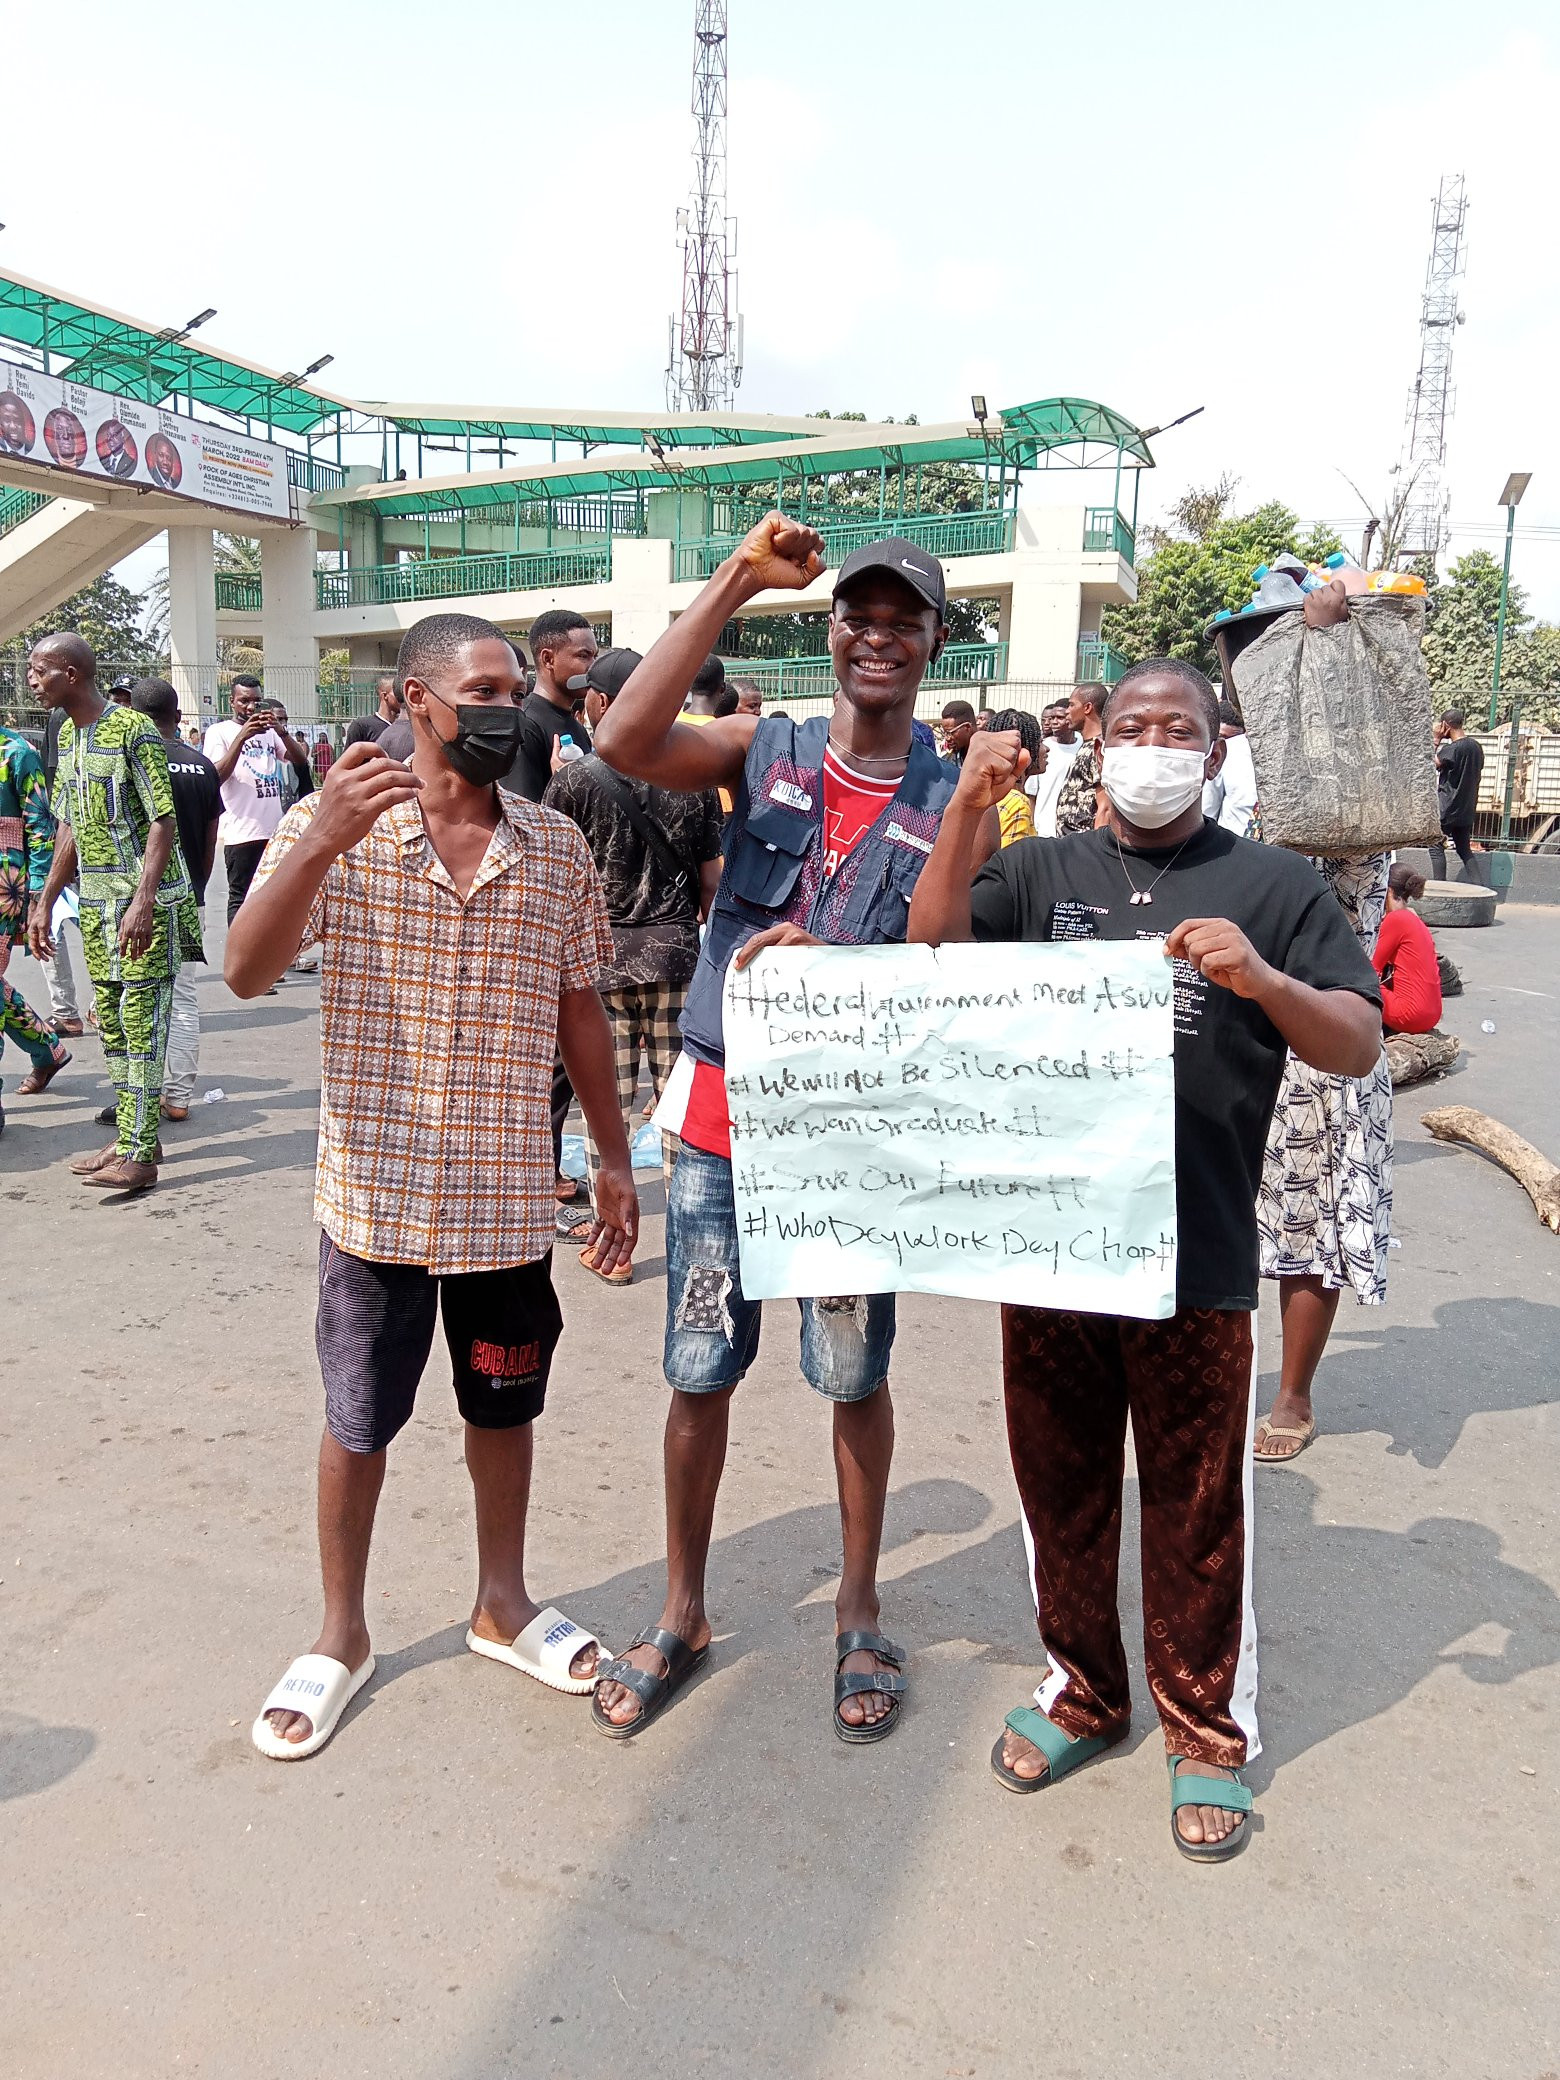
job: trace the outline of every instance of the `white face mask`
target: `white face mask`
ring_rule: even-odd
[[[1126,821],[1144,830],[1155,830],[1175,820],[1199,798],[1204,782],[1208,752],[1157,746],[1127,745],[1105,748],[1102,758],[1102,781],[1112,803]]]

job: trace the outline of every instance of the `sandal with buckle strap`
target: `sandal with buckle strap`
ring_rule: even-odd
[[[637,1668],[623,1656],[612,1659],[595,1671],[596,1692],[592,1704],[592,1721],[600,1732],[610,1739],[633,1738],[646,1727],[705,1663],[710,1646],[693,1651],[680,1636],[659,1627],[647,1627],[631,1642],[629,1650],[648,1645],[664,1658],[668,1671],[662,1676]],[[642,1707],[634,1719],[622,1724],[613,1723],[602,1707],[600,1687],[614,1682],[636,1694]]]
[[[883,1740],[895,1729],[901,1716],[907,1685],[902,1672],[906,1656],[903,1649],[879,1634],[866,1630],[850,1630],[836,1636],[836,1671],[834,1681],[833,1727],[838,1738],[850,1744],[865,1744]],[[888,1712],[875,1721],[852,1725],[840,1718],[840,1706],[849,1696],[872,1694],[886,1695],[892,1700]],[[856,1651],[870,1653],[889,1667],[868,1672],[844,1673],[842,1667],[843,1660]]]

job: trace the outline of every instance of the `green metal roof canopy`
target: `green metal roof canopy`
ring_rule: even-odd
[[[319,504],[367,504],[388,515],[492,508],[540,499],[685,486],[706,490],[779,480],[786,482],[946,461],[974,464],[1003,458],[1011,468],[1100,467],[1118,455],[1136,467],[1154,467],[1152,455],[1140,431],[1118,413],[1087,399],[1057,398],[1003,410],[1000,422],[988,420],[986,433],[965,424],[864,428],[852,422],[818,421],[819,437],[692,450],[666,459],[563,462],[393,484],[372,484],[323,496]],[[863,432],[894,437],[864,442]]]
[[[285,384],[277,373],[162,337],[157,329],[101,307],[84,304],[36,282],[16,276],[0,278],[0,339],[15,341],[40,353],[47,373],[150,404],[181,397],[233,417],[258,421],[293,434],[305,434],[349,408],[345,402],[297,385]]]
[[[631,413],[561,411],[550,413],[396,403],[370,399],[359,407],[404,433],[457,440],[471,438],[529,441],[563,440],[588,446],[623,445],[644,449],[648,432],[664,446],[701,448],[812,439],[836,421],[778,416],[703,413],[663,417]]]

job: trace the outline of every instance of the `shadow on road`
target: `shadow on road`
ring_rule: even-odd
[[[21,1714],[0,1712],[0,1802],[34,1795],[65,1779],[85,1761],[96,1746],[96,1736],[86,1728],[62,1725],[48,1725]]]
[[[1560,1308],[1516,1298],[1473,1298],[1446,1301],[1436,1309],[1434,1327],[1385,1326],[1373,1335],[1375,1312],[1340,1310],[1336,1341],[1325,1357],[1315,1387],[1315,1404],[1321,1430],[1329,1435],[1389,1433],[1388,1451],[1432,1470],[1444,1465],[1470,1417],[1545,1407],[1556,1399],[1556,1351],[1560,1349]],[[1277,1375],[1263,1378],[1263,1408],[1270,1406]],[[1258,1469],[1263,1478],[1282,1469]]]
[[[569,1845],[569,1862],[501,1875],[500,1882],[543,1891],[557,1910],[546,1942],[448,2071],[485,2079],[500,2051],[558,2073],[613,2071],[624,2041],[618,2003],[675,2017],[687,2070],[721,2070],[737,2002],[744,2042],[769,2046],[769,2071],[824,2072],[840,2015],[874,2010],[871,1966],[910,1902],[925,1911],[930,1843],[946,1839],[949,1797],[967,1802],[971,1856],[994,1826],[1018,1825],[980,1765],[1000,1726],[970,1724],[967,1669],[937,1648],[971,1641],[980,1661],[1013,1668],[1012,1704],[1027,1698],[1042,1663],[1017,1526],[1008,1522],[982,1540],[896,1573],[896,1564],[921,1538],[979,1530],[993,1504],[963,1482],[931,1480],[891,1494],[885,1548],[884,1626],[912,1649],[906,1722],[883,1748],[845,1750],[828,1735],[832,1567],[839,1527],[832,1503],[787,1513],[719,1541],[710,1572],[717,1623],[743,1612],[742,1631],[718,1636],[709,1669],[642,1738],[602,1757],[582,1728],[578,1768],[613,1789],[614,1828]],[[1259,1793],[1296,1757],[1395,1707],[1446,1664],[1482,1685],[1502,1685],[1560,1659],[1560,1601],[1542,1581],[1503,1560],[1497,1535],[1474,1521],[1433,1516],[1400,1533],[1317,1522],[1315,1483],[1297,1470],[1258,1489],[1258,1597],[1266,1752],[1251,1774]],[[658,1566],[569,1592],[569,1601],[619,1639],[655,1614],[662,1580]],[[1127,1563],[1123,1612],[1138,1708],[1134,1746],[1160,1740],[1142,1677],[1135,1568]],[[949,2034],[949,2052],[1001,2051],[973,2015]],[[407,1650],[408,1665],[453,1650],[448,1631]],[[912,2024],[883,2010],[881,2025],[939,2032],[928,2015]],[[1100,1812],[1094,1804],[1058,1823],[1088,1831]],[[1129,1493],[1126,1551],[1137,1537],[1136,1493]],[[1505,1636],[1486,1647],[1468,1637],[1483,1628]]]

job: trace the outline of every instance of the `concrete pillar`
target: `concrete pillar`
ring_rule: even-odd
[[[216,719],[217,651],[214,575],[214,536],[209,528],[177,526],[167,529],[170,677],[180,696],[181,708],[188,720],[198,720],[203,728]]]
[[[667,539],[618,537],[613,541],[611,591],[612,645],[644,651],[671,625],[674,615],[671,597],[673,543]]]
[[[318,646],[313,631],[315,611],[315,538],[311,528],[267,530],[262,536],[262,634],[265,684],[296,718],[312,717],[317,709]]]
[[[1070,507],[1020,507],[1017,517],[1011,598],[1007,619],[1009,681],[1071,682],[1076,676],[1080,618],[1079,564],[1083,522],[1082,509]]]
[[[350,669],[354,680],[365,678],[393,668],[397,647],[396,643],[384,644],[376,637],[349,637],[347,644]]]

